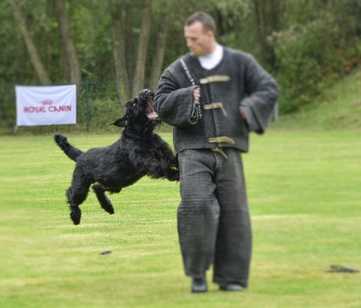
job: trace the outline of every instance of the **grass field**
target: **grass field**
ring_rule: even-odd
[[[253,136],[251,153],[244,157],[254,233],[254,250],[250,288],[244,293],[231,294],[219,292],[212,283],[207,295],[192,295],[189,291],[189,281],[183,275],[176,233],[176,208],[179,201],[178,184],[146,178],[135,185],[111,197],[116,209],[115,215],[109,215],[101,210],[92,193],[83,205],[82,225],[73,226],[68,216],[64,193],[70,181],[73,164],[53,143],[51,136],[0,136],[0,307],[238,307],[361,307],[361,273],[353,274],[327,273],[329,266],[335,264],[361,269],[361,131],[339,131],[285,130],[272,128],[265,137]],[[83,149],[108,144],[115,139],[116,135],[70,135],[71,142]],[[112,251],[102,256],[103,251]],[[170,140],[170,135],[163,135]]]

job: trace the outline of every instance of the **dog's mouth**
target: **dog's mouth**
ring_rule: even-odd
[[[147,101],[146,114],[146,115],[148,119],[153,121],[158,119],[158,115],[155,110],[154,108],[154,104],[152,99],[150,99]]]

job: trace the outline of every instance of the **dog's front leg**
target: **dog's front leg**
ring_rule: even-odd
[[[173,163],[169,163],[166,170],[165,171],[165,176],[168,180],[173,181],[179,181],[179,173],[178,164]]]
[[[162,166],[163,172],[166,178],[171,181],[179,181],[179,175],[178,160],[171,149],[168,145],[168,144],[164,143],[161,147],[161,151],[162,155],[161,156],[161,161],[160,165]]]
[[[174,162],[170,161],[168,157],[163,157],[159,159],[153,159],[147,164],[148,174],[150,176],[153,178],[165,178],[171,181],[175,181],[179,180],[179,171],[176,164]]]
[[[114,214],[114,209],[112,204],[108,197],[105,194],[105,190],[103,186],[101,184],[97,183],[91,186],[101,206],[104,210],[110,214]]]

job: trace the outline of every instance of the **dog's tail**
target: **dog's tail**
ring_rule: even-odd
[[[66,137],[62,135],[58,134],[54,134],[54,139],[57,144],[68,157],[73,160],[76,161],[78,157],[79,156],[83,153],[82,151],[74,147],[68,142]]]

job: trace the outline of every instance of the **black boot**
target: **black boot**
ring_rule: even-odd
[[[191,290],[192,293],[203,293],[208,291],[207,282],[205,278],[203,277],[192,277],[192,281]]]
[[[235,292],[239,292],[244,290],[244,288],[243,288],[238,284],[230,283],[228,284],[224,284],[220,285],[219,289],[222,291]]]

